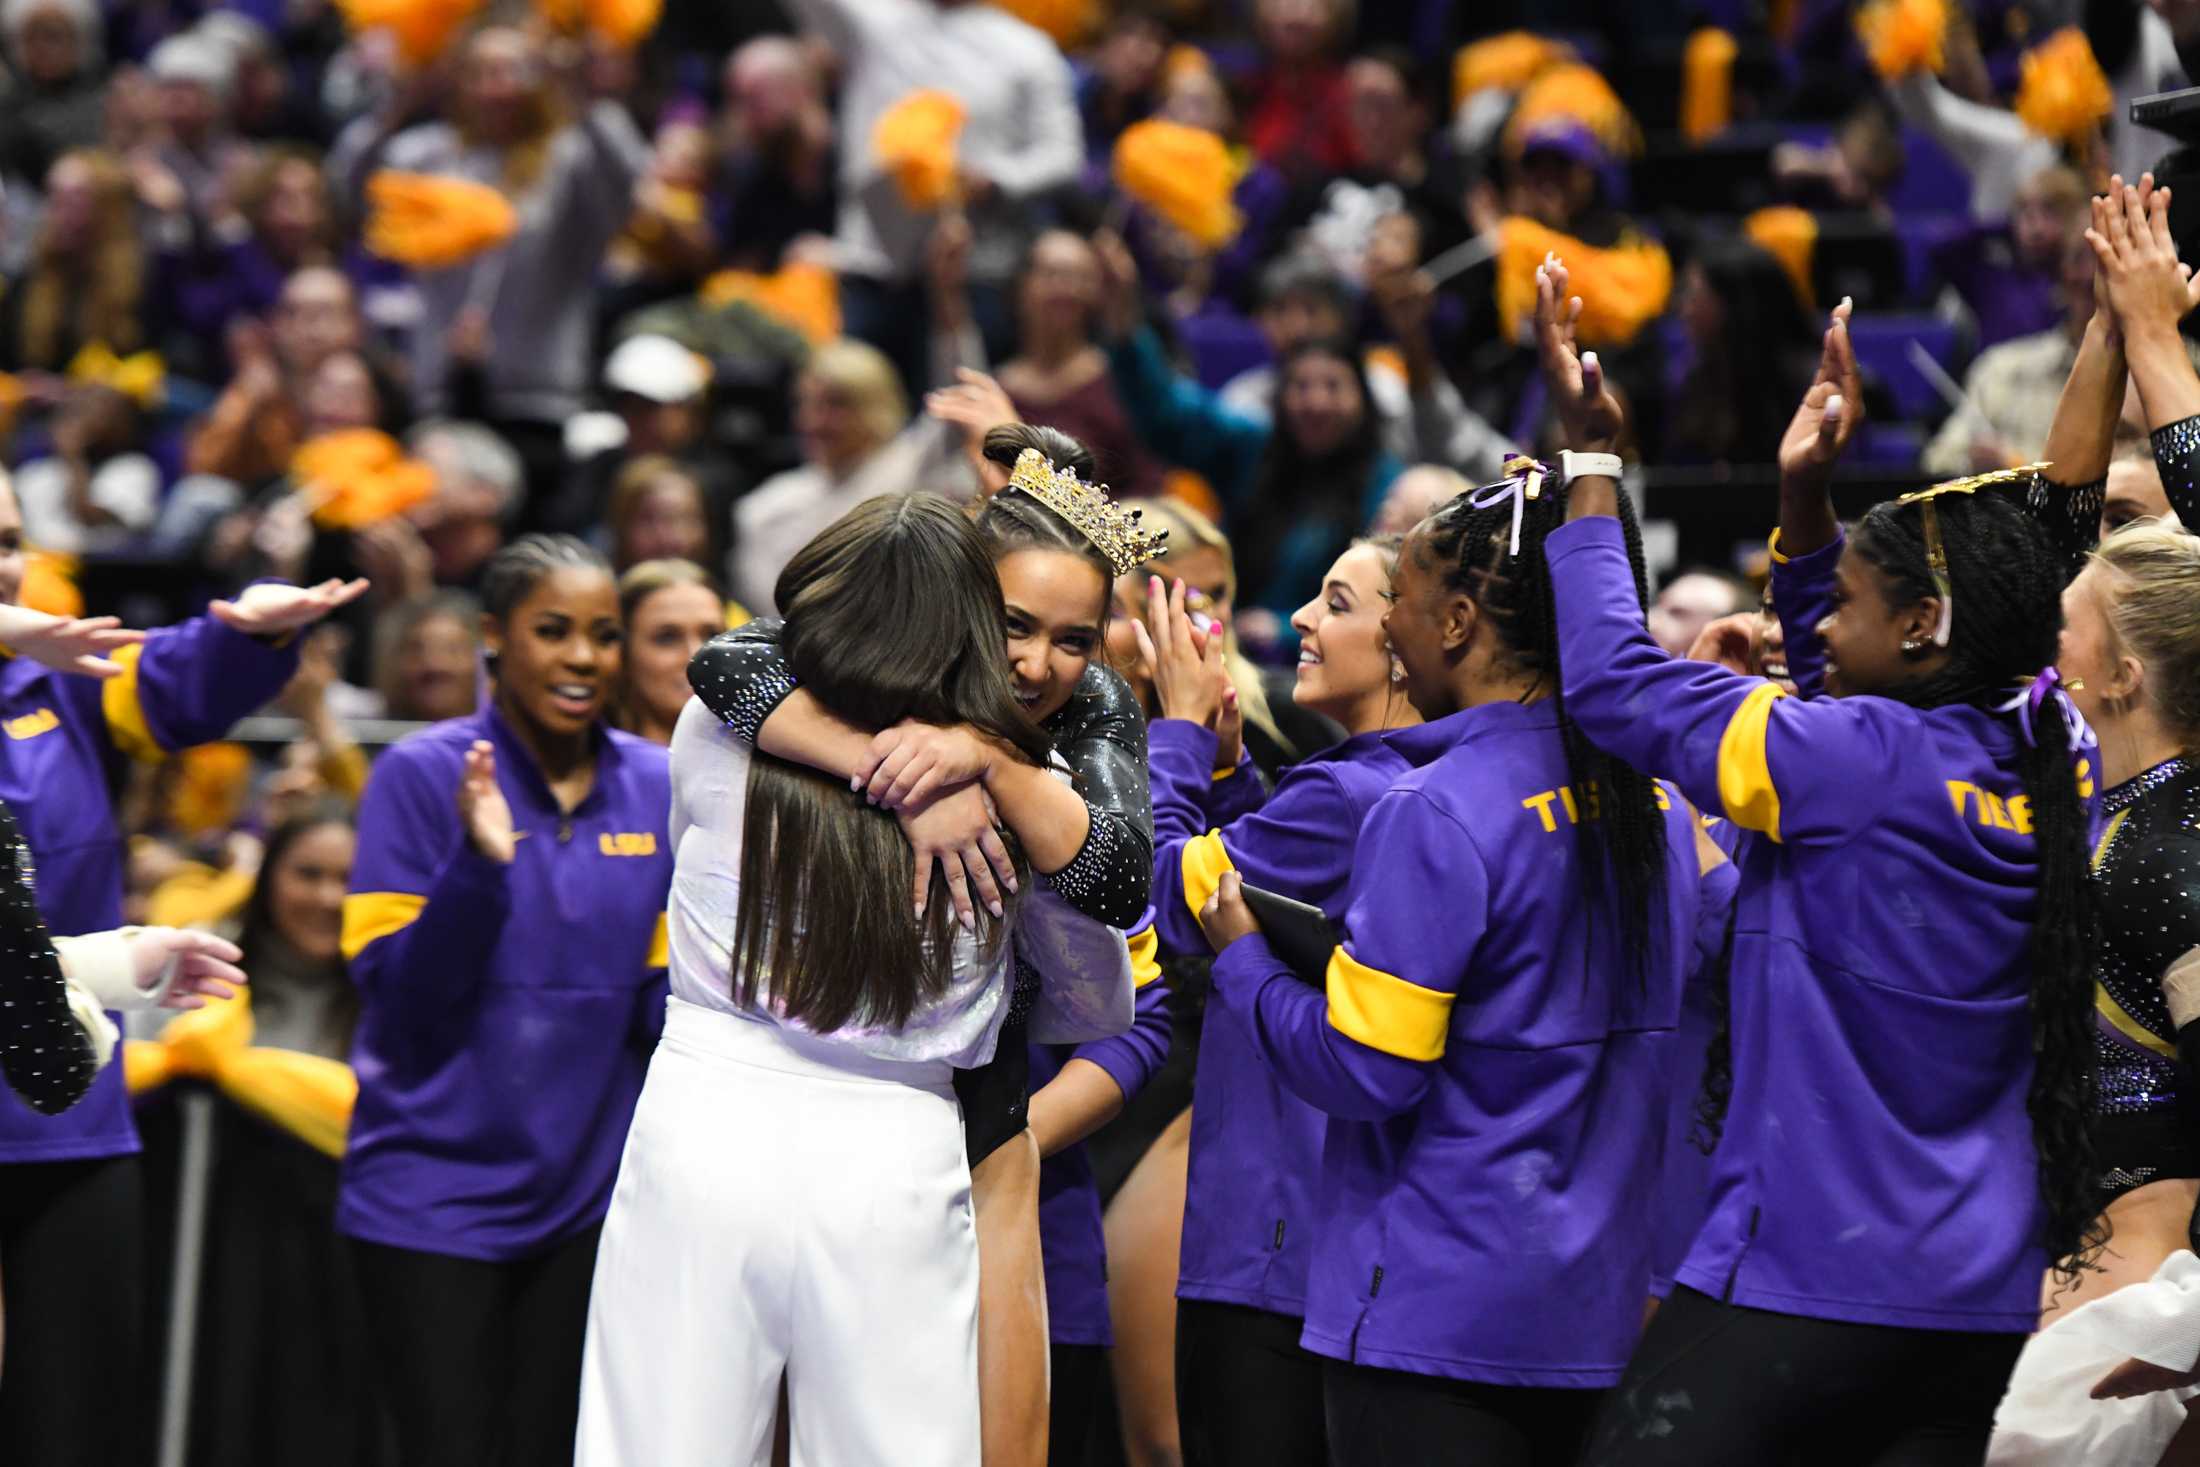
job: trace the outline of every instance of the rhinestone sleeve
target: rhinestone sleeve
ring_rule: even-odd
[[[2200,531],[2200,414],[2165,425],[2153,431],[2150,439],[2168,504],[2188,530]]]
[[[70,1011],[67,988],[55,949],[35,906],[31,864],[12,815],[0,804],[0,1072],[17,1095],[41,1114],[57,1114],[76,1102],[90,1086],[97,1069],[92,1040]]]
[[[1085,841],[1072,861],[1047,878],[1057,892],[1083,915],[1111,926],[1128,929],[1144,915],[1151,887],[1151,855],[1143,854],[1126,821],[1094,806],[1087,800],[1091,824]]]
[[[781,620],[770,619],[753,622],[715,638],[699,649],[689,664],[688,677],[695,695],[743,741],[754,746],[762,725],[797,686],[780,646]]]
[[[2021,501],[2028,513],[2049,533],[2068,578],[2075,577],[2098,542],[2100,518],[2105,498],[2105,478],[2072,487],[2056,483],[2043,474],[2033,474]]]

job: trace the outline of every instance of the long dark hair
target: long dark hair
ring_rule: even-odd
[[[1693,260],[1720,301],[1724,324],[1716,344],[1702,346],[1678,393],[1667,438],[1668,456],[1703,462],[1772,462],[1797,400],[1806,386],[1820,339],[1788,276],[1771,253],[1747,239],[1716,237],[1703,242]]]
[[[1258,468],[1253,500],[1260,512],[1233,531],[1241,582],[1256,596],[1271,583],[1285,539],[1304,520],[1322,521],[1335,527],[1334,546],[1341,548],[1364,523],[1364,499],[1383,450],[1382,428],[1364,365],[1349,341],[1333,338],[1318,338],[1300,343],[1284,354],[1277,369],[1272,428]],[[1357,387],[1363,407],[1359,423],[1337,448],[1319,455],[1305,451],[1292,432],[1283,405],[1285,384],[1299,363],[1317,355],[1345,365]]]
[[[2069,1282],[2103,1243],[2092,1126],[2097,1079],[2093,1011],[2094,957],[2101,927],[2090,865],[2087,813],[2064,720],[2048,715],[2032,721],[2037,742],[2023,747],[2019,771],[2031,809],[2039,865],[2038,902],[2029,943],[2034,1071],[2027,1102],[2038,1160],[2040,1194],[2048,1214],[2046,1239],[2059,1276]],[[1882,689],[1884,695],[1920,709],[1959,705],[1991,707],[2056,659],[2062,619],[2063,564],[2041,527],[2005,496],[1945,494],[1934,500],[1955,608],[1946,664],[1930,676]],[[1886,502],[1868,512],[1851,540],[1856,553],[1886,577],[1888,605],[1898,608],[1935,595],[1919,505]]]
[[[795,679],[835,714],[857,727],[885,728],[908,718],[939,725],[968,725],[1039,765],[1050,755],[1045,736],[1021,714],[1004,665],[1005,620],[992,558],[966,516],[942,498],[919,494],[882,496],[854,509],[795,554],[776,584],[773,598],[785,613],[784,653]],[[915,919],[908,901],[915,858],[893,815],[870,806],[840,780],[757,753],[749,775],[732,970],[732,995],[749,1008],[767,996],[774,1010],[820,1033],[854,1024],[892,1029],[948,990],[953,974],[953,917],[943,877],[935,873],[925,919]],[[979,911],[985,952],[995,953],[1006,929]]]
[[[266,960],[270,937],[283,941],[275,923],[273,909],[275,877],[296,844],[310,832],[334,825],[350,830],[356,827],[350,810],[339,802],[327,801],[282,823],[267,837],[258,876],[243,909],[236,943],[243,953],[241,964],[267,987],[266,980],[283,972],[281,965]],[[347,1034],[356,1026],[359,1004],[356,989],[347,981],[342,984],[337,1006]],[[345,966],[341,955],[334,962],[339,973]]]
[[[974,522],[996,561],[1016,551],[1027,549],[1053,550],[1079,557],[1098,570],[1105,588],[1112,588],[1115,580],[1114,564],[1086,535],[1033,496],[1004,490],[985,501]],[[1026,447],[1040,452],[1057,471],[1074,471],[1087,485],[1094,484],[1095,461],[1088,447],[1069,435],[1051,427],[1016,423],[996,427],[987,433],[981,450],[989,461],[1011,469]]]
[[[1566,521],[1565,486],[1547,478],[1538,497],[1525,503],[1517,555],[1512,553],[1513,511],[1509,498],[1476,508],[1473,495],[1461,494],[1437,507],[1401,553],[1420,556],[1419,565],[1439,574],[1447,590],[1468,596],[1493,627],[1507,656],[1547,692],[1559,717],[1569,785],[1576,808],[1589,816],[1574,823],[1588,913],[1597,911],[1608,885],[1617,892],[1621,946],[1640,977],[1646,977],[1665,907],[1669,840],[1655,780],[1593,746],[1566,714],[1563,699],[1554,589],[1544,549],[1546,535]],[[1648,605],[1648,582],[1639,527],[1629,498],[1621,494],[1619,515],[1640,609]]]

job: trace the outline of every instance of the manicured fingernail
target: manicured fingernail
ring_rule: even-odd
[[[997,920],[1005,917],[1005,910],[1003,904],[997,900],[988,901],[988,909]]]
[[[1007,888],[1012,895],[1020,892],[1020,885],[1012,875],[1006,881]]]
[[[974,918],[968,914],[959,914],[959,922],[966,933],[975,933],[976,927]]]
[[[925,915],[926,907],[922,904],[915,904],[913,907],[913,915],[916,920],[921,921]]]

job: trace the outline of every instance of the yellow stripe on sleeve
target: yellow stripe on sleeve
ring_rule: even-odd
[[[1341,945],[1333,952],[1326,976],[1329,1023],[1342,1034],[1374,1049],[1409,1060],[1432,1061],[1444,1055],[1454,995],[1426,988],[1357,962]]]
[[[1215,893],[1221,874],[1234,868],[1217,830],[1206,834],[1186,840],[1181,857],[1181,868],[1186,902],[1195,920]]]
[[[101,688],[102,711],[116,748],[134,761],[159,764],[168,753],[154,737],[149,727],[141,701],[140,667],[143,645],[137,644],[119,648],[111,654],[111,659],[122,667],[122,674],[105,681]]]
[[[1751,692],[1734,714],[1721,738],[1718,760],[1719,793],[1727,818],[1743,828],[1763,832],[1777,842],[1781,841],[1779,796],[1770,774],[1767,750],[1769,716],[1774,703],[1786,694],[1769,681]]]
[[[644,967],[650,969],[665,968],[669,967],[669,937],[668,914],[661,913],[656,922]]]
[[[340,947],[346,961],[356,959],[372,942],[397,932],[416,920],[426,903],[425,896],[396,892],[365,892],[345,897]]]
[[[1142,989],[1162,977],[1162,971],[1158,961],[1158,934],[1153,924],[1148,923],[1144,928],[1128,936],[1128,946],[1135,989]]]

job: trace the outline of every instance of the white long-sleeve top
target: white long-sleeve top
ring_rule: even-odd
[[[959,165],[990,180],[999,194],[971,208],[974,241],[970,269],[976,279],[1003,279],[1016,270],[1022,252],[1021,203],[1035,193],[1074,181],[1083,161],[1083,139],[1070,68],[1047,35],[987,4],[939,7],[926,0],[788,0],[802,26],[826,39],[843,58],[845,72],[840,99],[842,198],[836,242],[844,272],[903,281],[918,273],[931,220],[909,211],[873,156],[872,135],[880,116],[910,93],[924,88],[953,94],[968,114],[956,150]]]
[[[731,978],[751,750],[698,700],[691,699],[678,721],[671,747],[672,803],[670,831],[675,861],[668,915],[670,992],[685,1001],[747,1020],[810,1032],[765,1007],[743,1008],[733,998]],[[974,1068],[990,1060],[1008,1005],[1012,946],[1004,941],[988,957],[971,935],[955,929],[952,978],[947,993],[918,1009],[900,1029],[851,1026],[815,1037],[871,1057],[911,1062],[943,1061],[957,1068]],[[1072,1037],[1085,1039],[1129,1026],[1131,971],[1123,934],[1079,914],[1042,882],[1030,882],[1014,916],[1017,944],[1038,940],[1029,958],[1050,986],[1065,989],[1041,1010],[1098,1025]]]

